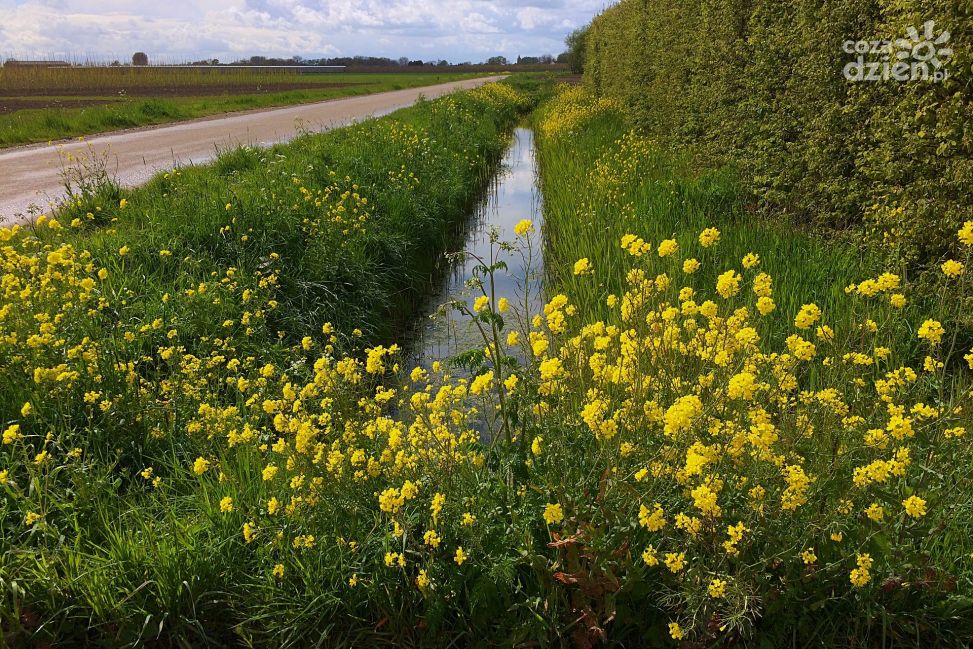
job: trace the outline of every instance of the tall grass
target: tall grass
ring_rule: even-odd
[[[688,640],[701,646],[959,646],[971,641],[970,600],[960,593],[972,580],[968,534],[973,495],[970,448],[966,438],[969,375],[943,368],[966,353],[953,326],[946,329],[942,342],[926,329],[951,320],[962,307],[946,296],[970,294],[969,270],[961,265],[939,271],[938,290],[916,289],[882,268],[880,251],[795,229],[791,220],[754,217],[743,203],[741,181],[727,170],[697,169],[678,147],[646,138],[630,127],[621,106],[577,89],[565,90],[536,116],[545,216],[545,255],[549,292],[564,294],[551,312],[578,313],[560,355],[566,371],[552,374],[562,390],[551,402],[551,420],[568,422],[578,412],[597,443],[582,447],[547,428],[544,434],[545,455],[573,458],[619,453],[604,462],[577,460],[598,484],[600,509],[592,517],[588,546],[617,547],[631,539],[633,555],[644,550],[645,581],[629,572],[614,599],[615,632],[623,642]],[[639,526],[653,532],[642,538],[615,515],[641,493]],[[606,579],[629,567],[593,550],[591,562]],[[575,514],[589,505],[565,488],[561,504]],[[968,265],[973,223],[955,237]],[[908,513],[902,509],[916,495],[935,505]],[[550,484],[576,484],[566,465]],[[897,431],[897,414],[925,432]],[[906,307],[890,307],[892,293],[902,293]],[[894,452],[915,462],[883,464]],[[758,294],[772,299],[770,312],[759,309]],[[915,530],[915,523],[927,515],[931,531]],[[628,419],[643,410],[648,419],[634,426]],[[774,498],[765,499],[775,480],[782,480]],[[684,551],[686,563],[662,561]],[[699,270],[685,270],[689,258],[700,261]],[[762,273],[773,279],[758,293]],[[616,486],[609,474],[627,470]],[[715,242],[702,233],[717,228]]]
[[[411,313],[416,295],[451,230],[482,190],[507,142],[509,127],[530,101],[512,90],[489,87],[415,106],[388,117],[264,150],[245,148],[225,152],[211,165],[173,170],[128,193],[108,183],[80,195],[53,220],[41,218],[33,226],[3,230],[4,305],[2,315],[0,425],[7,434],[0,459],[0,644],[95,641],[111,646],[152,640],[190,645],[248,642],[249,634],[280,626],[273,608],[287,601],[272,594],[246,543],[220,538],[229,529],[217,492],[199,492],[193,472],[173,469],[206,453],[206,436],[184,435],[202,404],[189,405],[197,394],[226,415],[246,403],[247,382],[232,385],[208,373],[218,367],[275,367],[279,379],[309,367],[300,355],[390,336]],[[336,606],[323,578],[295,615],[318,619]],[[256,454],[226,459],[218,483],[264,466]],[[311,558],[318,572],[334,570],[337,565],[325,551]],[[75,368],[45,388],[47,369],[68,364]],[[327,620],[293,631],[324,638]],[[256,495],[262,487],[259,478],[236,483]],[[28,269],[37,262],[45,264],[44,281]],[[28,333],[43,319],[46,333],[37,338]],[[278,637],[273,643],[307,644],[300,638]],[[357,631],[342,624],[335,636]],[[161,433],[173,426],[181,440]],[[289,571],[313,570],[294,563]],[[321,538],[323,551],[335,542]]]
[[[696,168],[686,151],[640,135],[628,125],[622,109],[593,113],[592,98],[578,88],[536,115],[536,121],[554,135],[570,136],[571,143],[540,147],[545,208],[548,273],[552,285],[588,290],[596,288],[572,275],[572,263],[582,257],[596,258],[607,267],[596,289],[620,294],[624,285],[623,269],[629,255],[617,244],[623,235],[634,232],[651,242],[674,238],[683,248],[694,242],[703,229],[714,226],[723,229],[719,257],[724,260],[741,260],[748,253],[759,252],[761,268],[774,277],[779,290],[774,294],[782,315],[796,312],[811,296],[841,324],[850,325],[855,317],[845,295],[845,288],[884,269],[882,252],[838,233],[823,237],[809,229],[801,229],[789,218],[755,214],[747,203],[741,180],[732,168]],[[572,128],[569,115],[576,110],[600,115]],[[719,268],[705,264],[700,272],[705,281],[715,281]],[[590,313],[594,317],[604,316],[604,306]]]

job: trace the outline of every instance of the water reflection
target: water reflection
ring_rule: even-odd
[[[523,219],[533,220],[535,227],[530,239],[532,273],[526,278],[525,259],[517,252],[497,252],[494,244],[494,254],[507,263],[508,270],[495,273],[496,297],[507,297],[513,306],[504,317],[508,320],[522,318],[525,311],[534,314],[540,309],[540,274],[543,270],[540,234],[542,216],[540,198],[536,182],[536,164],[532,130],[517,127],[513,135],[513,140],[502,161],[501,168],[483,201],[478,205],[468,221],[466,229],[457,239],[456,251],[464,250],[484,259],[489,259],[491,254],[491,232],[497,232],[501,241],[515,241],[514,226]],[[473,348],[483,348],[484,342],[474,324],[457,311],[440,309],[441,305],[456,300],[465,301],[471,308],[475,298],[481,294],[478,290],[471,290],[466,284],[479,262],[469,255],[447,261],[447,270],[433,288],[407,345],[407,366],[421,365],[427,367],[434,361],[448,358]]]

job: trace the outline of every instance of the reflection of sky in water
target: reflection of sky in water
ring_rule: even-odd
[[[533,135],[529,129],[517,128],[514,133],[513,142],[503,158],[501,168],[486,197],[475,209],[464,232],[457,237],[454,251],[464,250],[488,260],[491,253],[490,233],[493,228],[498,229],[500,241],[515,241],[514,227],[521,219],[531,219],[535,225],[535,231],[531,237],[533,264],[529,295],[529,308],[532,314],[540,310],[540,274],[542,267],[540,232],[541,222],[540,197],[536,187]],[[419,364],[427,366],[437,359],[444,359],[473,348],[483,348],[483,341],[475,326],[463,315],[453,310],[441,315],[439,306],[449,301],[464,300],[472,307],[473,300],[481,293],[468,288],[465,282],[472,277],[477,261],[468,256],[463,260],[453,260],[432,291],[422,310],[423,315],[407,345],[407,366]],[[507,297],[513,307],[503,316],[508,322],[508,329],[517,326],[514,320],[524,311],[524,264],[518,252],[495,252],[509,266],[507,271],[498,271],[494,276],[496,297]]]

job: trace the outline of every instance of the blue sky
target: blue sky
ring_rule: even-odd
[[[168,62],[214,57],[226,61],[249,55],[316,57],[359,54],[379,56],[478,61],[495,54],[508,56],[561,53],[564,36],[577,26],[586,24],[609,0],[525,0],[455,0],[448,2],[424,2],[415,0],[205,0],[196,3],[183,0],[132,1],[120,0],[0,0],[0,57],[59,57],[127,60],[135,50],[144,50],[154,60]]]

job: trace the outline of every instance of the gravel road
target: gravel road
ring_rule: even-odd
[[[242,144],[265,146],[290,139],[302,131],[325,130],[345,125],[364,118],[388,113],[414,103],[420,97],[433,98],[456,90],[469,89],[503,77],[493,76],[422,87],[266,110],[237,113],[162,126],[118,132],[59,143],[0,149],[0,224],[30,219],[33,205],[35,215],[48,211],[63,196],[61,156],[83,156],[90,150],[106,158],[109,170],[125,186],[135,186],[144,182],[158,172],[179,165],[207,162],[218,150]]]

